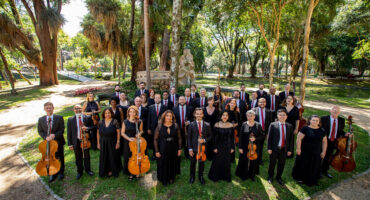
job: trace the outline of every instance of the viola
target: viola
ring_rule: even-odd
[[[150,168],[150,163],[149,159],[147,155],[145,155],[145,151],[147,146],[147,143],[145,139],[138,134],[139,132],[138,127],[138,123],[136,123],[136,131],[137,135],[135,141],[130,141],[129,144],[130,151],[132,152],[132,156],[129,158],[128,165],[128,169],[131,174],[135,175],[139,175],[147,172]]]
[[[253,141],[249,140],[248,149],[249,150],[247,154],[247,158],[250,160],[255,160],[259,157],[258,156],[256,152],[257,147],[256,146]],[[252,133],[250,137],[250,138],[254,136],[253,133]]]
[[[342,137],[338,139],[337,140],[337,150],[331,161],[331,166],[335,169],[340,172],[351,172],[356,168],[356,164],[353,155],[354,152],[357,147],[357,143],[354,139],[354,135],[353,138],[349,137]],[[353,131],[352,124],[353,123],[352,118],[352,116],[348,116],[349,131],[352,135]]]
[[[55,154],[58,150],[58,143],[54,140],[49,140],[51,141],[43,140],[39,145],[39,150],[42,155],[42,157],[38,163],[37,162],[36,171],[40,176],[45,176],[54,175],[58,173],[60,169],[61,165],[59,160],[55,158]],[[48,131],[48,136],[50,136],[50,127]]]

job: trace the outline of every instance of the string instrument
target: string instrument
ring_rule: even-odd
[[[238,144],[239,142],[238,132],[237,128],[234,128],[234,134],[235,144]],[[234,124],[236,122],[233,122],[233,126]]]
[[[82,126],[80,126],[81,140],[80,146],[82,150],[83,160],[84,158],[84,150],[89,149],[91,146],[91,142],[89,141],[89,137],[88,132],[87,134],[84,130],[83,132]]]
[[[95,110],[92,110],[92,118],[94,126],[98,125],[100,118],[98,113],[95,113]]]
[[[257,148],[256,144],[254,144],[254,142],[250,140],[249,139],[248,150],[249,150],[247,154],[247,158],[250,160],[256,160],[258,157],[256,150]],[[251,133],[250,138],[251,140],[251,137],[254,137],[254,135],[255,134]]]
[[[206,161],[205,147],[206,146],[198,142],[198,151],[196,157],[197,160]]]
[[[36,167],[36,172],[41,176],[45,176],[54,175],[58,173],[60,169],[61,165],[59,160],[55,158],[55,153],[57,152],[58,148],[58,143],[54,140],[49,140],[51,141],[43,140],[39,145],[39,150],[42,155],[42,157],[38,163]],[[50,136],[51,129],[50,126],[51,120],[49,120],[48,131],[48,136]]]
[[[353,171],[356,167],[356,164],[354,159],[352,155],[356,148],[358,147],[353,135],[353,139],[352,137],[342,137],[338,139],[337,140],[337,149],[336,153],[332,159],[331,164],[331,166],[335,169],[340,172],[349,172]],[[348,116],[349,131],[352,135],[353,130],[352,127],[352,116]]]
[[[135,141],[130,141],[129,144],[130,151],[132,152],[132,156],[129,158],[128,167],[129,172],[134,175],[139,175],[147,172],[150,168],[150,163],[149,159],[147,155],[145,155],[145,151],[147,146],[147,144],[146,140],[142,137],[140,137],[138,126],[138,124],[136,121],[136,131],[137,135]]]
[[[300,129],[307,125],[307,121],[304,117],[303,119],[304,108],[302,104],[298,104],[297,106],[299,109],[299,123],[298,130],[302,130]]]

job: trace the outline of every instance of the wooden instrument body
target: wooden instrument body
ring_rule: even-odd
[[[254,142],[249,141],[251,142],[248,145],[248,150],[249,150],[247,154],[247,158],[250,160],[255,160],[259,157],[258,156],[256,152],[257,147],[256,146],[254,143]]]
[[[206,157],[205,150],[206,148],[204,144],[202,144],[198,143],[198,151],[196,156],[196,160],[206,161]]]
[[[59,160],[55,158],[55,153],[57,152],[58,148],[58,143],[54,140],[49,141],[43,140],[39,145],[39,150],[42,154],[42,158],[41,159],[38,163],[36,167],[36,172],[41,176],[45,176],[54,175],[58,173],[60,169],[61,165]]]
[[[88,133],[86,133],[82,130],[82,126],[80,129],[81,134],[82,132],[81,137],[81,141],[80,146],[82,150],[85,150],[90,148],[91,146],[91,142],[89,141],[89,137]]]
[[[356,164],[353,155],[354,152],[357,147],[357,144],[355,140],[350,137],[342,137],[337,139],[337,149],[336,154],[332,157],[331,162],[331,166],[335,169],[340,172],[349,172],[353,171],[356,167]],[[349,116],[348,119],[350,132],[352,133],[352,116]]]
[[[239,142],[238,131],[235,127],[234,132],[235,144],[238,144]]]
[[[130,141],[129,144],[130,151],[132,152],[132,156],[129,158],[128,167],[129,172],[134,175],[139,175],[148,171],[149,171],[150,167],[150,163],[149,159],[147,155],[145,155],[145,151],[147,146],[147,144],[146,140],[142,137],[137,137],[135,141]]]
[[[92,116],[93,123],[95,126],[98,125],[100,118],[98,113],[93,113]]]

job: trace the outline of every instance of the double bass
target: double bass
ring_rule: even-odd
[[[353,171],[356,167],[356,164],[353,155],[354,152],[357,147],[357,144],[353,137],[342,137],[338,139],[337,140],[337,149],[336,154],[332,158],[331,162],[331,166],[335,169],[340,172],[349,172]],[[349,131],[352,135],[353,132],[352,125],[352,116],[348,116]]]
[[[58,143],[54,140],[49,140],[51,141],[43,140],[39,145],[39,150],[41,154],[42,152],[42,157],[38,163],[37,162],[36,171],[40,176],[48,176],[57,174],[59,171],[61,166],[60,162],[55,156],[55,154],[58,150]],[[51,120],[49,120],[48,129],[48,136],[50,136],[51,128],[50,126]]]
[[[131,174],[135,175],[139,175],[147,172],[150,168],[150,163],[149,159],[147,155],[145,155],[145,151],[147,146],[147,142],[144,138],[140,136],[138,127],[138,123],[136,121],[136,137],[135,141],[130,141],[129,144],[130,151],[132,152],[132,156],[129,158],[128,165],[128,169]]]

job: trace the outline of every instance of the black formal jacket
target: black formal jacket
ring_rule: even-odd
[[[112,93],[111,97],[117,97],[119,100],[120,97],[116,95],[116,92]],[[119,92],[120,95],[122,92]],[[120,103],[118,102],[117,102],[118,104]]]
[[[172,109],[174,113],[176,120],[177,123],[179,128],[181,129],[182,126],[181,125],[180,107],[181,106],[177,106]],[[193,117],[193,108],[190,106],[186,106],[185,117],[185,122],[188,121],[192,121]]]
[[[268,135],[268,150],[278,151],[278,148],[280,138],[280,134],[279,123],[278,121],[271,123],[269,128]],[[293,153],[294,143],[294,133],[292,125],[288,123],[284,123],[286,124],[286,139],[284,151]]]
[[[273,121],[272,112],[267,108],[265,108],[265,116],[266,114],[265,118],[264,123],[265,121],[265,127],[264,125],[265,129],[264,134],[268,133],[268,129],[270,126],[270,125]],[[259,111],[259,107],[255,108],[253,110],[256,114],[255,121],[257,121],[261,126],[262,129],[262,124],[260,123],[259,116],[260,118]]]
[[[194,108],[195,99],[194,99],[190,97],[189,96],[190,100],[189,98],[189,104],[186,105],[188,106],[192,106]],[[186,96],[185,99],[186,101]]]
[[[169,99],[167,99],[167,110],[172,110],[172,109],[174,106],[173,102]],[[164,105],[165,105],[164,102],[164,101],[162,98],[161,104]]]
[[[146,132],[147,132],[148,126],[148,114],[149,106],[145,107],[142,107],[141,105],[141,113],[140,118],[143,123],[143,131]]]
[[[175,102],[173,102],[171,95],[170,93],[168,98],[174,105],[174,107],[178,105],[175,105],[175,103],[178,104],[178,100],[180,95],[179,94],[175,94]]]
[[[330,122],[330,114],[329,116],[325,116],[321,117],[321,122],[322,126],[321,126],[324,130],[325,135],[328,137],[330,136],[331,123]],[[341,137],[345,136],[344,128],[345,126],[345,119],[341,117],[338,117],[337,123],[338,121],[337,135],[335,139]],[[329,143],[330,142],[330,138],[328,138]]]
[[[243,100],[247,103],[249,103],[250,99],[249,98],[249,94],[246,92],[244,92],[245,95],[245,100]],[[241,95],[243,92],[242,91],[238,91],[240,92],[240,97],[241,99]]]
[[[158,120],[159,120],[161,116],[168,108],[162,104],[161,103],[159,114],[157,118],[156,109],[156,104],[152,104],[154,105],[149,106],[148,113],[148,129],[152,131],[152,134],[154,134],[155,129],[158,124]]]
[[[251,110],[252,109],[252,105],[251,105],[253,101],[252,99],[249,103],[248,101],[248,110]],[[258,98],[257,101],[255,103],[255,107],[258,107]]]
[[[283,91],[279,93],[279,97],[281,102],[286,98],[285,91]],[[289,90],[289,95],[295,96],[293,95],[295,95],[294,92],[290,91]]]
[[[77,134],[78,132],[77,127],[78,129],[77,123],[77,119],[76,114],[75,116],[68,118],[67,125],[67,134],[68,146],[73,146],[75,149],[77,146],[77,139],[78,141]],[[82,120],[83,124],[89,129],[86,131],[90,131],[94,129],[95,128],[93,122],[92,118],[89,116],[83,115]]]
[[[193,99],[199,98],[200,96],[198,92],[195,92],[195,97]]]
[[[187,131],[188,131],[187,137],[188,143],[188,147],[189,151],[191,148],[193,152],[198,152],[198,141],[199,135],[198,124],[196,120],[195,120],[189,124]],[[206,143],[212,139],[211,127],[210,124],[204,121],[203,120],[202,134],[202,138],[206,140],[205,141]]]
[[[63,135],[65,127],[64,122],[64,120],[62,116],[53,114],[53,117],[51,134],[55,134],[55,139],[58,143],[60,145],[65,145],[65,140]],[[48,129],[47,120],[47,116],[42,116],[44,117],[40,117],[38,121],[38,132],[41,137],[45,140],[48,135]]]
[[[275,101],[274,108],[275,106],[275,111],[277,111],[279,106],[280,106],[281,103],[280,98],[278,95],[275,95]],[[271,95],[268,95],[266,98],[266,106],[269,110],[271,107]]]
[[[137,97],[141,95],[141,90],[140,89],[135,92],[135,97]],[[149,90],[145,89],[144,88],[144,93],[147,94],[148,99],[149,97]]]
[[[259,98],[264,97],[266,98],[267,94],[268,95],[266,91],[263,90],[263,94],[261,96],[260,91],[260,90],[255,91],[257,92],[257,99],[261,99]]]
[[[201,107],[201,103],[200,102],[201,98],[199,96],[198,98],[194,100],[193,107],[196,108],[200,108]],[[208,106],[208,102],[207,97],[204,97],[205,101],[204,99],[204,103],[203,107],[207,107]]]

